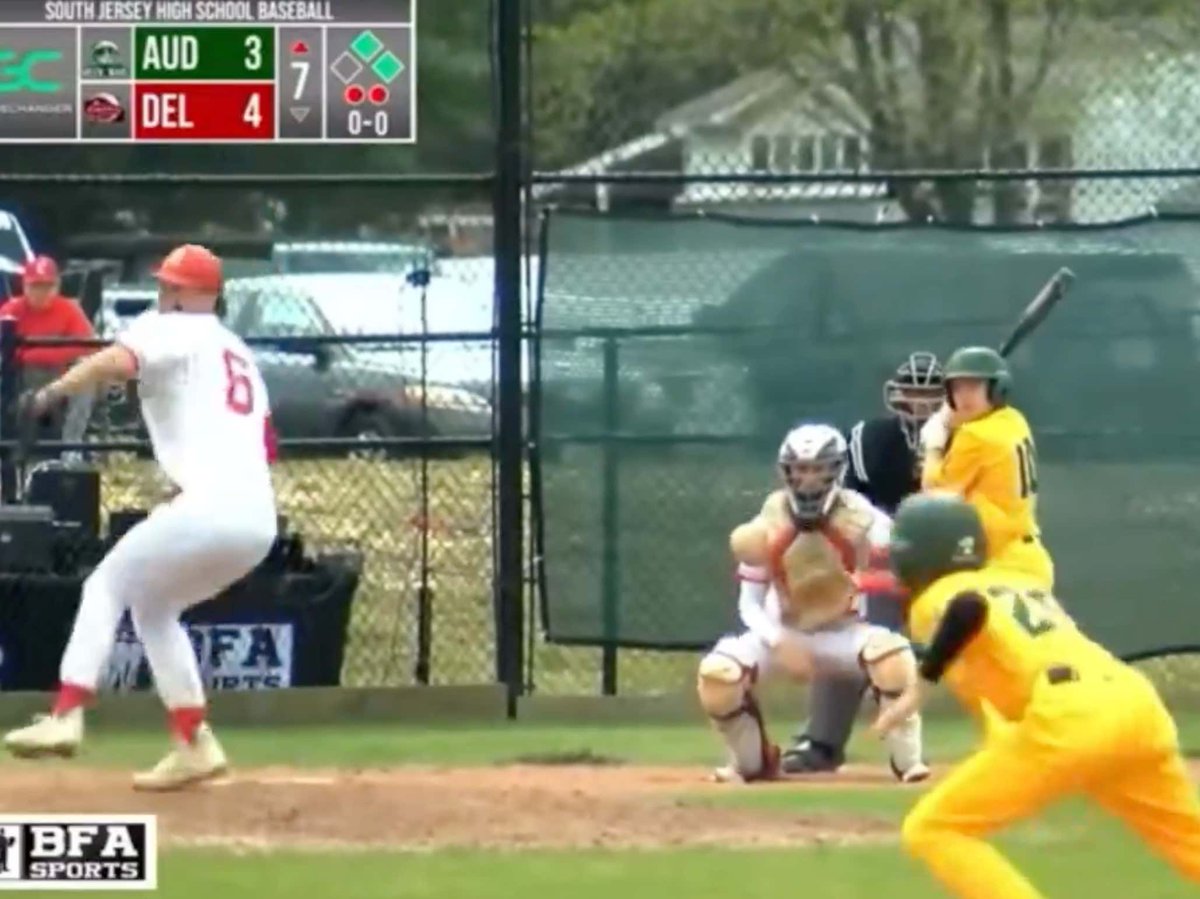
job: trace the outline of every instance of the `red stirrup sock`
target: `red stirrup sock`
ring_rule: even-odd
[[[183,742],[190,743],[194,740],[197,730],[204,721],[206,716],[206,707],[180,707],[169,710],[169,716],[170,728],[173,735]]]
[[[64,682],[60,684],[52,710],[53,716],[61,716],[89,704],[94,696],[94,691],[78,685]]]

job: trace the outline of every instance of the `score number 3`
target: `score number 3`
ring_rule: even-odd
[[[228,409],[235,414],[248,415],[254,410],[254,396],[253,385],[249,375],[250,365],[246,359],[231,350],[225,350],[223,356],[226,380],[225,402]]]

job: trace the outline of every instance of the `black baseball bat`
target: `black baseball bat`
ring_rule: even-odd
[[[1030,335],[1047,317],[1056,304],[1064,298],[1075,279],[1075,274],[1069,269],[1063,266],[1047,282],[1024,310],[1008,336],[999,348],[1000,355],[1006,357]]]

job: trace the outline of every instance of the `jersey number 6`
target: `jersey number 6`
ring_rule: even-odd
[[[226,405],[229,410],[240,415],[247,415],[251,413],[254,405],[253,386],[249,375],[250,365],[247,360],[230,350],[225,350],[223,355],[226,378]]]

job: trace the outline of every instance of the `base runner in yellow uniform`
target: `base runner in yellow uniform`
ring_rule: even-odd
[[[930,685],[943,680],[966,702],[987,702],[1006,723],[989,731],[981,748],[936,784],[907,815],[902,828],[903,845],[955,896],[965,899],[1042,899],[1043,895],[984,839],[990,834],[1035,813],[1062,796],[1083,794],[1123,821],[1188,880],[1200,884],[1200,800],[1182,759],[1174,722],[1149,680],[1085,636],[1038,581],[985,563],[986,539],[978,512],[955,494],[931,493],[912,496],[901,505],[894,522],[890,561],[897,578],[912,592],[907,616],[913,641],[926,647],[916,686],[883,710],[874,727],[879,734],[919,710]]]
[[[1028,423],[1019,411],[1006,403],[1012,379],[1006,361],[995,351],[986,347],[964,347],[952,353],[945,366],[947,406],[929,419],[920,431],[923,456],[922,488],[956,491],[978,510],[989,542],[989,561],[1031,575],[1049,590],[1053,585],[1053,563],[1041,541],[1036,515],[1038,485],[1036,448]]]

